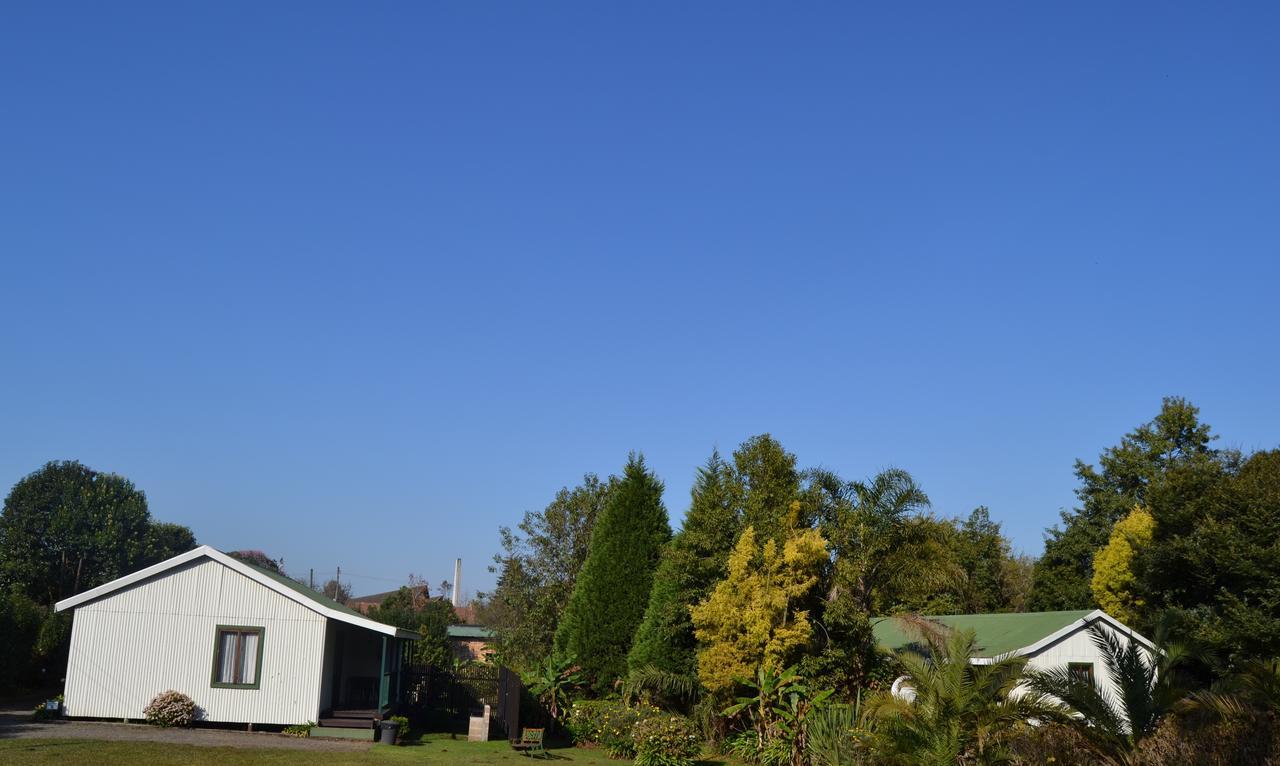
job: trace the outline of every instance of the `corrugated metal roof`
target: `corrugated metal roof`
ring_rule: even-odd
[[[483,626],[473,625],[458,625],[456,624],[447,626],[447,637],[451,639],[472,640],[487,640],[493,638],[494,632],[489,628]]]
[[[1025,648],[1091,614],[1088,610],[1049,612],[949,615],[921,617],[946,629],[975,631],[980,657],[990,658]],[[902,620],[892,617],[874,619],[873,632],[878,644],[891,650],[918,649],[923,647],[922,637]]]
[[[326,596],[322,593],[287,576],[280,573],[254,564],[241,559],[237,559],[251,568],[319,604],[335,610],[383,624],[381,621],[373,620],[365,615],[337,601]]]

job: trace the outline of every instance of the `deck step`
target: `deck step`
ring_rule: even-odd
[[[337,728],[358,729],[364,728],[369,729],[374,728],[374,718],[336,717],[324,717],[318,722],[320,726]]]

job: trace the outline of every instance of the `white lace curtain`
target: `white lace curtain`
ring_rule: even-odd
[[[258,632],[225,630],[220,633],[219,683],[252,684],[256,682],[257,662],[259,646],[259,636]]]

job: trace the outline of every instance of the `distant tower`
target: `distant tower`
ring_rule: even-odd
[[[462,561],[460,557],[455,560],[455,569],[453,581],[453,586],[451,602],[454,607],[461,606],[461,589]]]

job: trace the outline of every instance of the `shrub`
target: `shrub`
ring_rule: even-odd
[[[766,738],[761,745],[758,733],[752,731],[744,731],[730,738],[728,745],[728,752],[740,761],[757,766],[788,766],[792,763],[793,755],[791,744],[783,737]]]
[[[619,704],[613,702],[580,700],[572,703],[565,719],[565,725],[576,744],[580,745],[598,743],[602,719],[606,709]]]
[[[1009,742],[1010,752],[1014,763],[1020,766],[1041,766],[1045,764],[1057,764],[1063,766],[1071,764],[1095,764],[1103,762],[1076,727],[1059,723],[1048,723],[1037,726],[1020,727]]]
[[[691,766],[700,753],[700,739],[690,721],[682,715],[653,715],[638,722],[631,730],[636,766]]]
[[[1193,716],[1182,720],[1172,716],[1165,719],[1151,736],[1143,740],[1133,761],[1142,766],[1275,766],[1280,763],[1280,723],[1275,714],[1262,711],[1247,711],[1224,720],[1214,720]]]
[[[807,754],[810,762],[815,766],[846,766],[863,761],[858,735],[858,707],[851,704],[832,704],[815,710],[804,723],[807,738]]]
[[[144,710],[145,720],[150,724],[162,727],[183,726],[189,726],[197,719],[197,708],[193,700],[183,693],[172,690],[168,690],[157,695]]]
[[[597,744],[605,749],[611,758],[632,759],[636,754],[632,732],[641,721],[664,714],[652,706],[640,706],[630,707],[619,701],[578,701],[573,703],[566,720],[566,725],[576,744]]]
[[[312,728],[316,725],[315,722],[308,721],[307,723],[293,725],[285,727],[281,732],[286,736],[304,738],[308,738]]]

